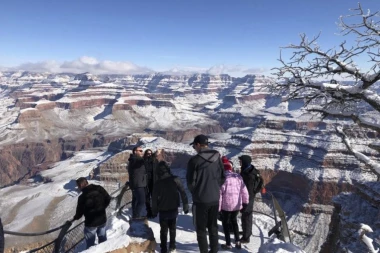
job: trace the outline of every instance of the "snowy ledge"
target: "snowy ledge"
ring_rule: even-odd
[[[109,220],[109,224],[107,230],[107,235],[108,239],[107,241],[89,248],[89,249],[80,252],[91,253],[101,253],[108,252],[112,253],[137,252],[155,252],[156,243],[152,229],[148,225],[147,219],[137,220],[132,220],[128,221],[128,217],[124,215],[119,216],[121,217],[113,217]]]

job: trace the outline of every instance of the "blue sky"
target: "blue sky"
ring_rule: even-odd
[[[221,0],[108,0],[2,0],[0,7],[0,66],[12,67],[27,63],[41,63],[46,61],[65,62],[80,67],[83,62],[76,62],[83,56],[91,57],[98,62],[108,61],[135,65],[161,71],[175,68],[208,68],[219,65],[248,69],[269,69],[278,65],[279,47],[299,42],[299,34],[304,32],[310,37],[322,32],[319,42],[323,48],[329,48],[340,43],[344,39],[334,34],[338,32],[336,24],[340,15],[349,14],[348,8],[357,7],[357,0]],[[380,0],[362,1],[364,9],[380,10]]]

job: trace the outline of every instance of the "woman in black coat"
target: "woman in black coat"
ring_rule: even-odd
[[[146,198],[146,203],[147,217],[150,218],[152,217],[151,198],[152,198],[153,190],[154,185],[157,180],[157,167],[158,161],[156,158],[156,151],[154,154],[151,149],[147,149],[144,153],[144,161],[146,172],[147,177]]]

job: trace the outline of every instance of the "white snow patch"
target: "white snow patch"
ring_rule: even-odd
[[[111,221],[109,221],[110,225],[107,228],[107,241],[94,246],[88,249],[80,252],[85,253],[99,253],[110,252],[110,251],[127,247],[131,241],[129,235],[128,237],[127,232],[129,228],[129,223],[127,222],[123,219],[115,217],[112,217]]]
[[[292,244],[284,242],[275,238],[276,239],[271,240],[267,243],[260,247],[259,251],[257,252],[262,253],[307,253],[296,246]]]

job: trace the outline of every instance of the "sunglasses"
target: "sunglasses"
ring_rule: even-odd
[[[135,150],[138,152],[143,152],[143,150]]]

